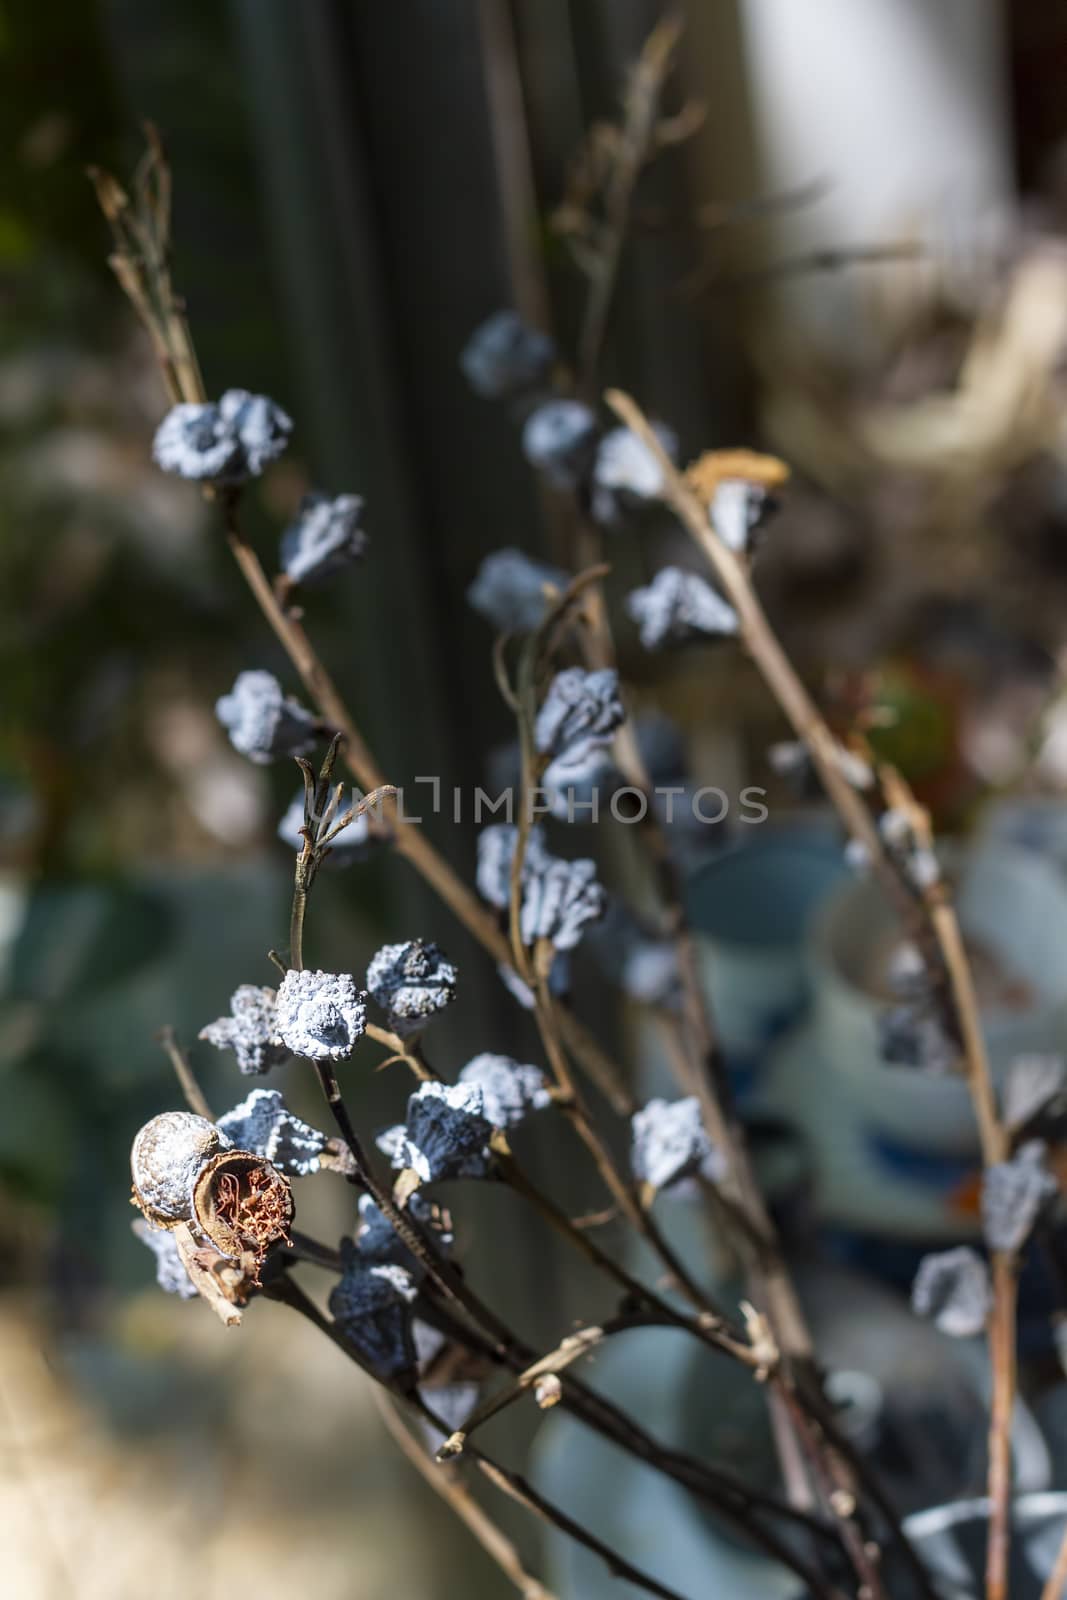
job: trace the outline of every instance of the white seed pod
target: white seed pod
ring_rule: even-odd
[[[202,1117],[189,1112],[167,1112],[152,1118],[136,1135],[131,1152],[131,1171],[135,1201],[149,1221],[160,1227],[170,1227],[193,1216],[193,1194],[196,1183],[205,1165],[230,1143],[214,1124]]]
[[[626,717],[619,695],[618,673],[613,669],[586,670],[568,667],[556,675],[538,712],[535,725],[535,743],[539,752],[557,757],[580,746],[583,751],[591,745],[606,745]]]
[[[526,324],[518,312],[512,309],[501,309],[492,315],[474,331],[459,358],[461,370],[476,393],[488,399],[503,399],[530,389],[546,376],[555,361],[555,347],[551,338],[541,331]]]
[[[316,739],[314,716],[291,697],[284,695],[281,685],[271,673],[261,670],[245,670],[238,675],[230,692],[217,700],[215,709],[217,718],[226,729],[233,747],[256,764],[264,765],[280,759],[307,755],[314,750]]]
[[[304,496],[296,521],[283,534],[280,545],[280,559],[283,570],[295,582],[307,585],[323,582],[361,559],[367,548],[367,534],[360,524],[364,502],[360,496],[349,494],[330,497],[317,492]]]
[[[458,1075],[460,1083],[476,1085],[482,1092],[485,1116],[497,1128],[510,1128],[522,1122],[529,1113],[545,1109],[552,1103],[541,1069],[531,1064],[523,1064],[508,1056],[490,1053],[481,1053],[468,1062]]]
[[[724,1175],[725,1163],[721,1153],[713,1146],[703,1125],[699,1102],[694,1095],[671,1102],[661,1099],[652,1099],[631,1118],[632,1134],[631,1166],[635,1177],[655,1190],[667,1189],[682,1179],[701,1174],[713,1182]]]
[[[474,580],[467,590],[467,600],[472,607],[502,632],[528,632],[537,628],[547,613],[550,591],[564,592],[570,580],[569,573],[533,560],[516,548],[508,547],[491,553],[483,560]]]
[[[280,1039],[293,1054],[313,1060],[340,1060],[348,1058],[365,1029],[366,1015],[365,994],[358,989],[351,974],[305,970],[289,970],[279,989],[276,1002],[277,1029]]]
[[[653,650],[669,643],[681,643],[699,636],[724,637],[738,633],[739,620],[733,608],[713,587],[697,574],[669,565],[660,570],[648,586],[632,591],[627,598],[627,610],[638,625],[641,642],[646,649]]]
[[[920,1263],[912,1288],[912,1306],[917,1314],[933,1321],[942,1332],[952,1337],[972,1337],[982,1332],[991,1309],[992,1297],[988,1268],[981,1257],[971,1248],[963,1246],[925,1256]]]
[[[595,454],[598,428],[595,414],[581,402],[570,399],[556,399],[545,402],[530,414],[525,423],[522,436],[522,449],[530,464],[542,471],[550,483],[562,490],[575,489],[591,471]]]

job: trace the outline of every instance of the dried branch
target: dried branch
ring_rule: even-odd
[[[158,1031],[156,1037],[171,1063],[187,1104],[193,1113],[213,1122],[214,1116],[192,1069],[186,1051],[179,1045],[174,1027],[168,1024]]]
[[[467,1527],[490,1557],[526,1600],[555,1600],[555,1596],[525,1570],[515,1546],[475,1500],[457,1476],[447,1467],[436,1466],[402,1421],[393,1401],[379,1385],[373,1384],[371,1391],[376,1407],[384,1425],[397,1446],[434,1492],[444,1500]]]

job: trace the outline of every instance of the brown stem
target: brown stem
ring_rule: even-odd
[[[382,1421],[398,1448],[435,1493],[444,1500],[466,1526],[490,1557],[526,1600],[557,1600],[554,1595],[524,1569],[515,1546],[475,1500],[455,1473],[446,1466],[435,1465],[401,1420],[393,1401],[380,1385],[372,1384],[371,1393]]]
[[[214,1116],[190,1064],[187,1054],[179,1044],[174,1028],[168,1024],[159,1030],[156,1037],[171,1063],[187,1104],[193,1113],[213,1122]]]
[[[627,94],[626,115],[620,134],[620,148],[610,176],[604,204],[605,216],[598,249],[591,265],[591,283],[578,349],[580,390],[586,399],[594,398],[598,369],[626,239],[634,190],[642,171],[656,147],[656,133],[661,93],[682,28],[677,18],[669,18],[660,23],[649,38],[635,66]]]
[[[1065,1530],[1052,1571],[1042,1591],[1041,1600],[1061,1600],[1067,1588],[1067,1528]]]
[[[614,1577],[624,1580],[661,1600],[685,1600],[679,1592],[668,1587],[628,1562],[558,1507],[537,1492],[528,1481],[519,1474],[498,1464],[473,1446],[470,1453],[485,1477],[496,1487],[550,1526],[556,1528],[599,1557]]]
[[[1011,1528],[1011,1488],[1012,1484],[1011,1425],[1015,1395],[1016,1367],[1015,1333],[1016,1277],[1015,1264],[1010,1256],[997,1252],[992,1259],[994,1300],[989,1333],[993,1388],[989,1435],[989,1488],[990,1512],[986,1574],[986,1600],[1007,1600]]]
[[[589,1261],[613,1280],[634,1303],[646,1306],[659,1320],[687,1331],[719,1351],[756,1370],[766,1369],[768,1353],[755,1351],[745,1339],[740,1329],[733,1327],[720,1311],[703,1309],[697,1319],[680,1312],[630,1274],[603,1251],[587,1233],[576,1227],[566,1213],[536,1186],[512,1159],[497,1156],[497,1167],[501,1178],[532,1204],[552,1227]]]
[[[622,1450],[671,1478],[733,1525],[737,1530],[803,1576],[816,1600],[836,1600],[819,1576],[803,1564],[782,1541],[755,1518],[761,1511],[806,1532],[810,1537],[826,1547],[837,1547],[837,1535],[826,1525],[771,1495],[765,1494],[691,1456],[661,1444],[615,1404],[571,1374],[565,1385],[559,1406],[589,1428],[616,1443]],[[438,1313],[436,1325],[461,1344],[496,1362],[503,1360],[517,1373],[534,1358],[534,1352],[519,1345],[506,1358],[471,1336],[470,1331]]]

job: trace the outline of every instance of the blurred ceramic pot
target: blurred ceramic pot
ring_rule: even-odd
[[[811,950],[813,998],[812,1040],[821,1060],[851,1097],[868,1132],[905,1151],[968,1155],[976,1148],[977,1134],[967,1089],[960,1078],[887,1064],[879,1053],[877,1024],[880,1013],[893,1003],[891,992],[879,985],[891,950],[901,935],[896,915],[874,877],[863,877],[838,887],[815,918]],[[1031,856],[998,843],[983,844],[962,858],[957,879],[957,903],[963,932],[988,973],[984,996],[979,985],[983,1027],[994,1076],[1000,1076],[1018,1054],[1056,1052],[1067,1038],[1067,966],[1061,956],[1067,936],[1067,886]]]
[[[743,1094],[757,1082],[770,1047],[798,1017],[808,1000],[809,975],[805,959],[805,939],[814,913],[845,874],[839,844],[823,830],[795,830],[767,836],[725,852],[699,869],[687,884],[686,907],[696,939],[702,977],[736,1089]]]
[[[986,1591],[984,1575],[989,1506],[989,1500],[982,1498],[952,1503],[916,1513],[905,1519],[904,1527],[926,1565],[940,1600],[981,1600]],[[1044,1492],[1020,1496],[1013,1505],[1013,1531],[1008,1590],[1013,1600],[1040,1600],[1051,1573],[1067,1526],[1067,1493]],[[905,1584],[899,1591],[903,1600],[910,1594]]]

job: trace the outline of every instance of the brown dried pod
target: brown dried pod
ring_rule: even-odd
[[[167,1112],[154,1117],[139,1130],[131,1149],[131,1171],[133,1182],[133,1199],[150,1223],[157,1227],[171,1229],[192,1216],[194,1185],[204,1164],[224,1146],[226,1141],[214,1124],[203,1117],[187,1112]]]
[[[272,1244],[289,1241],[289,1227],[295,1214],[291,1186],[287,1178],[267,1160],[249,1152],[230,1149],[215,1154],[202,1166],[193,1188],[193,1222],[223,1256],[236,1259],[250,1254],[258,1269]]]

